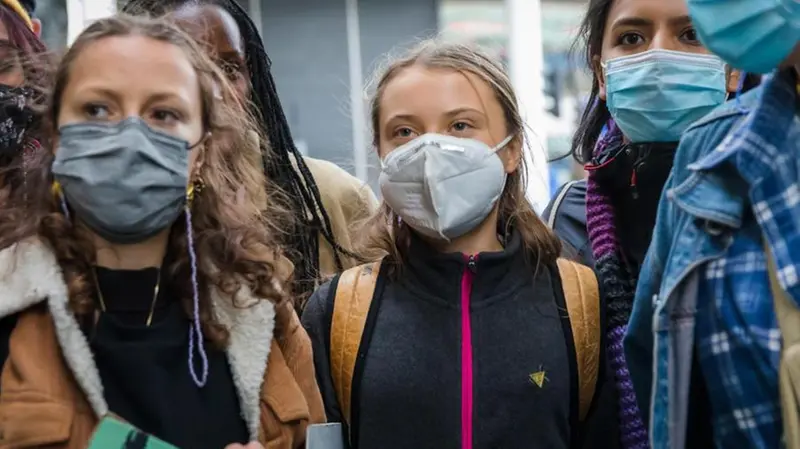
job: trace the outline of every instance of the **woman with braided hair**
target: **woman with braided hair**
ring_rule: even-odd
[[[351,175],[332,163],[302,156],[294,143],[276,91],[275,83],[270,71],[270,62],[257,29],[242,7],[235,0],[130,0],[123,9],[125,13],[158,15],[170,13],[183,29],[205,45],[242,95],[251,105],[256,116],[262,119],[264,133],[269,141],[261,145],[263,154],[254,158],[263,164],[266,175],[288,194],[289,207],[294,213],[299,226],[292,232],[286,234],[285,244],[295,265],[295,281],[294,292],[298,301],[298,311],[319,280],[332,275],[355,264],[348,249],[351,243],[349,231],[353,224],[367,219],[378,204],[371,190]]]

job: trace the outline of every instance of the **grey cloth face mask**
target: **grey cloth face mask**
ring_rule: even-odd
[[[139,118],[130,118],[116,123],[78,123],[61,126],[59,143],[52,169],[55,180],[60,184],[65,200],[78,219],[99,236],[112,243],[127,244],[142,242],[169,227],[177,220],[186,201],[189,165],[189,145],[186,141],[152,129]]]
[[[383,199],[401,219],[418,232],[431,238],[448,241],[470,232],[483,222],[493,209],[504,189],[507,176],[502,161],[496,153],[510,142],[513,136],[509,136],[493,148],[478,140],[431,133],[423,135],[389,153],[382,162],[382,172],[379,179]]]

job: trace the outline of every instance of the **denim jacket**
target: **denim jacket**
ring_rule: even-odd
[[[732,231],[740,228],[748,206],[748,186],[732,167],[714,162],[714,158],[734,140],[734,130],[744,122],[748,110],[755,108],[785,107],[787,95],[794,100],[794,87],[773,78],[758,88],[744,95],[737,101],[729,101],[691,126],[683,135],[675,159],[673,171],[663,191],[651,245],[640,274],[633,310],[625,340],[626,356],[641,410],[649,425],[652,449],[685,449],[692,359],[695,339],[695,317],[698,300],[698,287],[703,278],[703,267],[709,262],[724,256],[733,239]],[[766,128],[750,130],[762,136],[786,131]]]

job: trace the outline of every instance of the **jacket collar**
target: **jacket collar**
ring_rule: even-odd
[[[104,398],[102,382],[88,342],[77,321],[68,306],[68,291],[60,268],[52,251],[39,240],[32,239],[12,246],[0,251],[0,291],[4,292],[0,308],[0,317],[5,317],[22,311],[42,302],[46,302],[53,320],[57,338],[66,362],[96,415],[100,418],[109,412],[108,405]],[[244,286],[233,298],[222,296],[218,290],[212,291],[212,306],[218,322],[227,328],[230,334],[227,356],[239,398],[242,415],[247,424],[251,439],[258,440],[260,424],[260,398],[275,325],[275,308],[271,302],[257,298]],[[242,304],[254,306],[241,308]]]
[[[416,293],[440,302],[444,301],[453,307],[460,307],[460,294],[463,277],[468,268],[469,255],[458,253],[440,253],[424,240],[412,232],[406,264],[406,269],[402,270],[401,281]],[[525,256],[521,235],[513,229],[506,238],[504,250],[496,252],[486,252],[475,255],[475,264],[473,268],[472,287],[472,302],[476,305],[481,302],[503,296],[517,289],[521,283],[530,282],[535,270]]]
[[[738,155],[743,151],[761,154],[761,158],[768,161],[778,159],[795,120],[795,97],[794,75],[786,71],[771,76],[758,88],[748,93],[739,100],[733,100],[722,108],[715,118],[735,116],[735,123],[726,136],[700,158],[688,165],[689,177],[668,194],[682,210],[702,220],[717,223],[729,228],[738,229],[741,225],[746,209],[752,182],[753,172],[762,176],[770,176],[770,166],[763,164],[756,173],[752,166],[745,174],[738,165]],[[692,128],[701,126],[695,123]],[[704,122],[709,123],[708,117]]]

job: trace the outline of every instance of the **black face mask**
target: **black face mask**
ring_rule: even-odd
[[[36,115],[31,107],[31,100],[33,96],[33,91],[26,88],[21,88],[0,84],[0,163],[7,163],[23,150],[24,138],[32,126]]]
[[[586,169],[593,172],[594,180],[613,194],[620,194],[627,189],[634,199],[650,200],[657,202],[671,170],[678,143],[673,141],[668,143],[653,143],[621,144],[600,155],[587,164]]]

